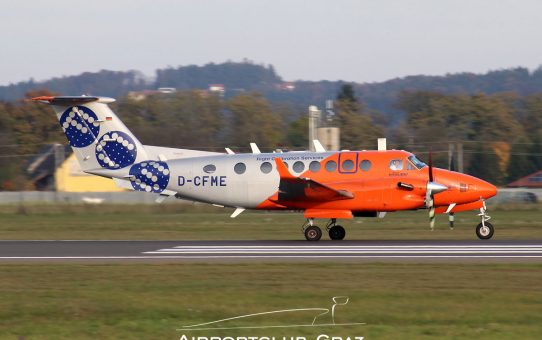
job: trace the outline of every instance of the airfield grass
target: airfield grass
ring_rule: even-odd
[[[180,205],[176,204],[156,205],[123,205],[105,206],[61,204],[57,205],[0,206],[0,240],[33,239],[112,240],[298,240],[304,238],[300,229],[304,221],[302,213],[267,212],[245,212],[233,220],[229,216],[233,209],[220,208],[204,205]],[[475,211],[456,213],[455,230],[449,230],[447,215],[437,215],[436,231],[430,232],[426,209],[421,211],[388,213],[384,219],[374,218],[356,218],[352,220],[339,220],[347,232],[346,240],[402,240],[423,239],[446,240],[475,239],[474,228],[480,221]],[[498,207],[489,211],[496,231],[493,239],[542,239],[541,205],[531,205],[526,207]],[[328,240],[325,230],[325,220],[316,220],[317,224],[324,230],[323,240]]]
[[[542,332],[542,264],[538,263],[365,263],[324,261],[263,263],[256,261],[229,263],[211,263],[203,262],[146,264],[142,263],[0,263],[0,339],[178,339],[182,336],[248,336],[302,337],[313,340],[320,334],[348,337],[363,336],[368,339],[540,339]],[[301,230],[302,215],[293,213],[244,213],[232,221],[227,214],[232,211],[201,206],[102,206],[52,205],[0,206],[0,239],[83,239],[240,240],[302,240]],[[446,216],[439,216],[436,231],[430,232],[425,211],[388,214],[385,219],[357,219],[343,223],[347,230],[347,239],[475,239],[474,226],[479,222],[474,212],[456,214],[456,230],[448,230]],[[183,326],[245,314],[292,308],[332,308],[331,296],[349,296],[348,305],[336,307],[335,323],[363,322],[367,325],[200,331],[176,331]],[[539,205],[526,209],[496,209],[490,213],[496,229],[495,239],[542,239]],[[315,314],[305,312],[254,318],[225,323],[221,326],[260,326],[311,323]],[[318,324],[331,322],[328,314],[318,319]]]
[[[39,264],[0,264],[0,339],[178,339],[184,334],[189,338],[195,336],[279,336],[302,336],[314,340],[321,334],[346,337],[363,336],[367,339],[540,339],[542,332],[542,264],[490,264],[336,263],[322,263],[208,264],[200,263],[178,264]],[[245,314],[293,308],[332,308],[331,296],[347,295],[350,299],[347,305],[335,307],[335,323],[367,323],[363,325],[335,327],[323,326],[311,327],[199,331],[176,330],[184,326]],[[221,323],[221,327],[310,324],[317,312],[251,318]],[[318,324],[331,323],[330,314],[317,319]]]

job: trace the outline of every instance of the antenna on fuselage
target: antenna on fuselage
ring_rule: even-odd
[[[256,143],[250,143],[250,146],[253,154],[260,154],[261,152]]]
[[[378,138],[377,141],[377,146],[378,146],[377,150],[380,151],[386,151],[387,147],[387,139],[385,138]]]

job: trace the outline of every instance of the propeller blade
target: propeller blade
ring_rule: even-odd
[[[434,230],[436,214],[435,216],[435,208],[433,203],[433,199],[431,198],[430,202],[429,215],[430,227],[432,231]]]

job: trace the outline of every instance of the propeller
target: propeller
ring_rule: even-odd
[[[429,172],[429,180],[427,184],[426,193],[426,199],[425,197],[426,206],[429,210],[429,219],[431,230],[434,230],[435,220],[435,215],[434,194],[447,190],[447,187],[434,181],[433,171],[432,156],[432,152],[430,149],[429,156],[429,160],[428,164]]]
[[[449,165],[448,170],[452,171],[457,172],[456,160],[455,159],[454,153],[452,153],[450,158],[449,161]],[[455,219],[454,212],[450,212],[448,213],[449,221],[449,227],[452,231],[454,228],[454,221]]]

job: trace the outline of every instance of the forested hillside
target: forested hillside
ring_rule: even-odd
[[[339,89],[347,81],[292,81],[293,88],[287,89],[281,86],[285,80],[279,75],[271,65],[261,65],[246,61],[241,63],[229,62],[218,64],[211,63],[203,66],[185,66],[157,70],[154,78],[145,78],[140,72],[134,71],[123,72],[103,71],[53,79],[42,82],[29,81],[0,87],[0,100],[13,101],[24,97],[25,92],[37,89],[47,89],[53,92],[68,95],[88,94],[103,95],[117,98],[125,95],[130,91],[139,91],[145,89],[155,89],[159,87],[173,87],[181,90],[196,89],[207,89],[210,84],[224,84],[227,98],[243,92],[258,92],[271,102],[277,104],[285,104],[297,111],[312,105],[323,106],[326,99],[333,99]],[[398,125],[404,118],[404,112],[393,105],[402,91],[432,91],[447,94],[475,94],[480,93],[491,94],[509,92],[524,95],[542,92],[542,68],[531,72],[526,67],[487,72],[483,74],[463,73],[440,76],[430,76],[420,75],[394,79],[378,83],[359,83],[351,82],[359,98],[368,110],[377,110],[393,125]]]

